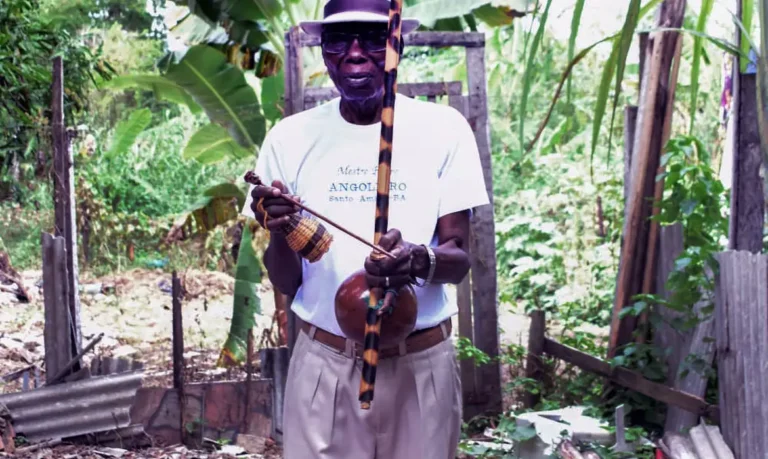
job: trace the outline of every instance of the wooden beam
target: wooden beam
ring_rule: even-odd
[[[468,90],[467,108],[468,112],[468,121],[474,133],[479,152],[489,204],[474,209],[471,224],[470,252],[475,346],[491,357],[492,362],[477,367],[478,382],[483,386],[478,387],[478,394],[485,399],[470,408],[486,415],[497,415],[502,413],[501,367],[495,359],[499,356],[499,347],[497,283],[492,163],[486,92],[485,61],[484,48],[471,48],[466,48],[466,59]]]
[[[549,338],[545,338],[543,348],[545,353],[559,359],[575,365],[584,370],[606,378],[625,387],[664,403],[682,408],[703,417],[707,417],[715,422],[719,422],[719,414],[717,406],[708,404],[701,398],[673,389],[661,384],[647,380],[640,373],[621,367],[612,367],[609,363],[573,348],[557,342]]]
[[[729,233],[729,250],[744,250],[754,253],[762,253],[765,199],[763,194],[762,165],[762,153],[758,127],[757,83],[756,74],[739,74],[739,95],[735,104],[734,116],[737,120],[734,132],[733,167],[733,181],[731,189],[731,215]]]

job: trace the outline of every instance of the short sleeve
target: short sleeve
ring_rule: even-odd
[[[440,171],[439,178],[439,210],[438,217],[465,210],[470,210],[490,203],[486,188],[478,147],[472,130],[465,118],[460,113],[455,112],[451,129],[446,131],[456,133],[448,147],[447,155]]]
[[[254,171],[259,177],[264,184],[271,184],[274,180],[278,180],[286,185],[291,193],[293,193],[292,184],[288,179],[282,159],[283,155],[279,154],[279,145],[275,137],[275,126],[266,135],[259,153]],[[252,192],[255,185],[250,185],[246,196],[246,200],[240,214],[253,218],[255,217],[251,209],[252,199]]]

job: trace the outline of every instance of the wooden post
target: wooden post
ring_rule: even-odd
[[[761,253],[763,244],[764,210],[765,200],[763,192],[762,167],[762,155],[757,116],[757,87],[755,74],[740,74],[736,66],[734,78],[739,80],[738,87],[738,97],[734,97],[734,111],[735,121],[733,157],[733,181],[731,191],[731,215],[729,231],[729,250],[744,250],[754,253]]]
[[[183,337],[182,310],[180,297],[181,291],[180,281],[175,270],[172,274],[172,338],[173,360],[173,379],[174,389],[179,389],[183,388],[184,382],[184,369],[183,354],[184,350]]]
[[[294,114],[304,111],[304,89],[303,68],[302,49],[300,40],[301,34],[300,28],[292,27],[285,37],[285,46],[288,63],[285,67],[285,117]],[[281,309],[286,316],[286,331],[289,356],[292,354],[299,331],[297,325],[297,318],[290,308],[293,298],[275,290],[275,307]]]
[[[55,216],[55,236],[63,237],[66,243],[66,260],[68,281],[66,287],[66,302],[61,304],[67,306],[71,314],[73,339],[70,344],[72,349],[71,357],[80,352],[82,344],[80,317],[80,304],[78,288],[77,236],[75,210],[73,158],[70,146],[69,135],[66,130],[64,122],[63,82],[64,82],[62,57],[53,58],[52,111],[52,141],[54,152],[54,194]],[[81,365],[77,364],[73,371],[79,371]]]
[[[768,321],[768,256],[755,254],[744,251],[732,251],[718,254],[719,269],[715,284],[716,296],[715,319],[718,375],[719,402],[721,410],[721,427],[724,439],[738,459],[763,457],[768,448],[768,368],[768,331],[765,326]]]
[[[184,376],[184,361],[183,354],[184,350],[183,337],[182,311],[181,298],[181,285],[178,277],[176,271],[172,271],[172,343],[173,365],[173,386],[178,396],[180,435],[183,445],[187,437],[185,425],[185,419],[186,415],[185,411]]]
[[[466,61],[468,88],[468,100],[469,122],[474,131],[484,175],[485,185],[491,204],[474,209],[472,221],[472,235],[470,242],[473,310],[475,346],[495,360],[499,355],[496,255],[494,221],[492,164],[490,148],[490,138],[487,110],[484,45],[484,41],[481,45],[466,48]],[[497,361],[477,367],[478,380],[483,387],[478,387],[478,392],[485,400],[469,410],[478,410],[477,414],[495,415],[503,412],[501,388],[501,367]]]
[[[72,351],[72,323],[69,309],[62,306],[67,304],[67,286],[68,282],[67,269],[66,242],[63,237],[55,237],[48,233],[43,232],[41,238],[43,269],[44,319],[44,340],[46,373],[47,378],[59,374],[75,354]]]
[[[541,384],[544,382],[544,376],[542,356],[544,351],[544,344],[546,325],[546,318],[544,310],[537,310],[530,314],[531,321],[529,334],[528,351],[526,361],[526,377],[535,380]],[[540,400],[540,393],[534,393],[526,392],[523,402],[525,408],[533,409]]]

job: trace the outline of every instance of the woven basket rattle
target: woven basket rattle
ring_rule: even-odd
[[[313,263],[321,259],[324,254],[328,251],[333,240],[333,236],[327,230],[318,220],[296,214],[291,214],[286,224],[281,230],[285,232],[286,241],[291,249],[310,262]],[[264,186],[259,177],[249,170],[245,177],[245,181],[256,186]],[[264,197],[257,204],[257,210],[264,214],[264,218],[263,225],[266,230],[267,216],[262,204]],[[290,198],[285,198],[288,200],[294,203]]]

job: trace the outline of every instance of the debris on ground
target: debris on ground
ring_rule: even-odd
[[[27,303],[31,300],[28,292],[21,277],[14,269],[11,265],[10,256],[5,252],[0,249],[0,292],[11,293],[20,302]]]
[[[221,459],[227,458],[248,459],[281,459],[282,455],[278,448],[274,448],[262,454],[250,454],[238,448],[225,448],[229,445],[224,445],[218,450],[197,450],[178,445],[163,447],[154,447],[136,450],[128,450],[120,448],[110,448],[98,446],[86,446],[71,444],[56,444],[52,445],[34,445],[18,448],[15,454],[11,455],[0,452],[0,457],[32,459],[52,458],[63,459],[110,459],[114,458],[125,459]]]
[[[86,361],[96,357],[129,358],[142,361],[144,365],[146,386],[169,386],[172,382],[171,296],[162,289],[166,282],[170,286],[171,273],[157,269],[135,269],[130,271],[98,277],[91,277],[81,272],[81,329],[84,344],[103,332],[103,337]],[[182,302],[186,369],[185,380],[191,382],[215,381],[245,378],[245,370],[218,368],[216,364],[221,348],[226,340],[231,324],[234,287],[234,278],[225,273],[190,269],[178,273],[185,293]],[[0,291],[0,394],[22,390],[24,372],[39,368],[40,377],[44,380],[44,304],[42,290],[42,271],[30,270],[19,273],[23,283],[29,287],[30,302],[22,306],[14,295]],[[256,317],[255,337],[266,333],[277,335],[277,327],[273,323],[274,300],[268,281],[260,288],[262,315]]]

